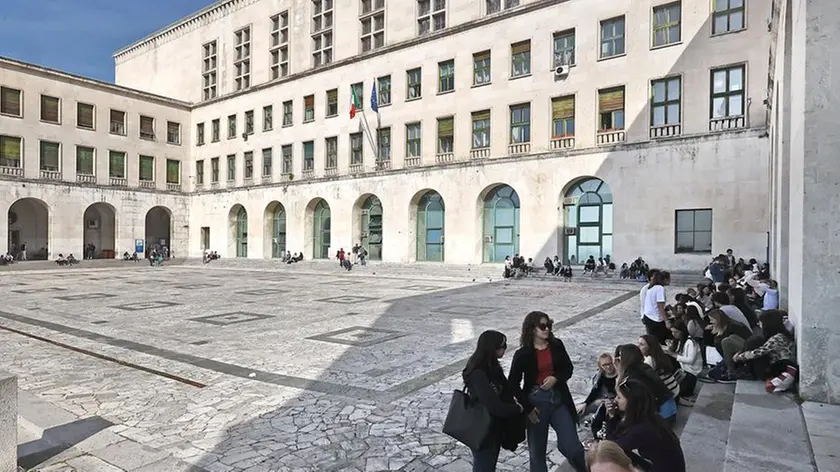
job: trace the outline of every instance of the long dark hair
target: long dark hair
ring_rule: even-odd
[[[746,291],[742,288],[734,287],[729,290],[732,302],[731,304],[738,308],[745,316],[749,320],[750,324],[755,325],[757,321],[754,310],[748,304],[746,296]]]
[[[671,357],[664,353],[658,339],[648,334],[640,335],[640,339],[644,339],[648,346],[650,356],[653,360],[655,366],[655,370],[667,373],[672,373],[675,369],[674,363]]]
[[[474,370],[485,370],[490,378],[497,377],[501,374],[503,379],[503,371],[499,363],[497,355],[497,351],[506,345],[507,338],[503,333],[492,330],[485,331],[479,336],[476,349],[469,359],[462,374],[465,381]]]
[[[619,428],[620,433],[624,431],[632,426],[644,423],[648,423],[653,425],[661,439],[670,441],[679,442],[679,440],[669,428],[665,426],[658,414],[659,408],[655,401],[654,396],[650,389],[643,383],[634,379],[627,379],[619,384],[618,387],[622,395],[626,400],[626,407]]]
[[[760,315],[760,319],[763,335],[768,340],[773,336],[777,334],[782,334],[790,340],[793,341],[794,337],[786,327],[783,318],[787,313],[781,310],[769,310],[764,312]]]
[[[652,276],[649,286],[652,287],[658,285],[664,286],[666,282],[670,282],[670,273],[667,271],[660,271]]]
[[[533,347],[534,343],[534,334],[535,330],[542,319],[550,320],[550,317],[546,313],[539,311],[533,311],[528,313],[523,321],[520,339],[520,347]],[[549,332],[549,339],[553,338],[553,332]]]
[[[701,327],[705,328],[706,323],[703,319],[700,312],[695,304],[690,304],[686,305],[685,314],[686,326],[688,323],[688,321],[694,321],[698,323]]]
[[[675,329],[681,333],[682,339],[677,340],[673,340],[671,345],[674,352],[679,353],[681,352],[686,342],[691,341],[688,331],[686,323],[680,320],[676,320],[672,325],[672,329]]]
[[[626,378],[626,373],[641,366],[643,363],[644,356],[638,346],[634,344],[626,344],[617,346],[614,358],[620,358],[620,378]]]

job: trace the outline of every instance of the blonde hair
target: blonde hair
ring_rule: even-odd
[[[599,463],[606,464],[612,464],[623,468],[628,472],[634,472],[635,470],[632,465],[632,462],[620,446],[618,446],[615,442],[603,440],[593,444],[587,454],[587,464],[590,468],[594,465]]]

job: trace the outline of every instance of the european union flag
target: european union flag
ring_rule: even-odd
[[[373,81],[373,86],[371,92],[371,103],[370,101],[371,109],[372,111],[378,113],[378,102],[377,97],[376,80]]]

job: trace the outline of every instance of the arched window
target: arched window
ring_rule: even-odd
[[[566,260],[572,264],[581,264],[592,255],[595,259],[611,255],[613,232],[612,228],[613,216],[613,198],[609,186],[601,180],[596,178],[589,178],[581,181],[572,186],[566,194],[563,202],[564,214],[565,254]]]
[[[242,257],[244,258],[248,256],[248,221],[247,212],[244,207],[240,207],[237,213],[236,218],[236,257]]]
[[[436,191],[427,191],[419,201],[417,206],[416,261],[423,261],[444,262],[444,241],[445,207],[443,198]]]
[[[318,259],[330,259],[329,253],[330,245],[331,216],[330,207],[322,198],[317,204],[313,212],[313,227],[314,233],[313,258]]]
[[[382,260],[382,254],[383,218],[383,212],[381,203],[377,196],[372,195],[366,199],[362,206],[361,215],[361,245],[366,248],[368,253],[367,258],[370,260]]]
[[[271,225],[272,231],[271,235],[272,251],[272,258],[279,258],[283,256],[286,250],[286,213],[283,205],[278,203],[275,207],[272,213]]]
[[[503,262],[506,256],[512,256],[519,252],[520,201],[518,195],[514,189],[507,185],[500,185],[488,194],[484,201],[483,222],[483,262]]]

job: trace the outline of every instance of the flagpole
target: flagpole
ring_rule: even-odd
[[[376,147],[371,134],[370,130],[370,126],[368,120],[367,120],[364,108],[361,111],[362,118],[363,124],[363,131],[366,131],[367,137],[373,149],[376,150]]]

